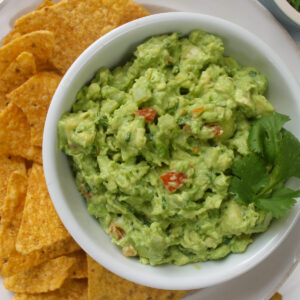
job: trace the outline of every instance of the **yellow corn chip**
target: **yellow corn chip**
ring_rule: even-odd
[[[58,74],[51,72],[43,72],[37,74],[29,79],[22,85],[7,95],[8,101],[16,104],[20,108],[21,108],[26,115],[30,126],[31,132],[31,144],[35,146],[42,146],[43,130],[48,108],[52,99],[54,93],[59,83],[61,78]]]
[[[137,3],[133,1],[129,0],[126,6],[125,14],[123,16],[121,22],[121,24],[124,24],[128,22],[139,18],[144,17],[149,15],[149,13],[144,7]]]
[[[42,152],[40,147],[35,147],[30,144],[30,127],[27,120],[26,116],[23,111],[14,104],[10,103],[5,109],[0,112],[0,154],[3,154],[23,157],[27,159],[42,163]]]
[[[87,278],[87,256],[85,252],[81,250],[82,251],[75,252],[74,254],[70,255],[70,257],[74,257],[76,260],[76,261],[70,271],[69,276],[70,278],[74,278],[78,279]]]
[[[79,55],[84,50],[93,42],[106,33],[124,22],[123,18],[129,2],[128,0],[121,0],[117,1],[111,0],[71,0],[67,1],[62,1],[55,5],[38,10],[28,14],[15,21],[15,30],[21,34],[25,34],[37,30],[47,30],[52,31],[55,35],[55,46],[50,60],[58,70],[64,73]],[[131,20],[131,16],[127,15],[126,21]],[[133,18],[136,15],[132,13]]]
[[[37,250],[25,255],[23,255],[15,251],[8,257],[2,260],[3,267],[1,273],[3,277],[8,277],[45,262],[53,258],[60,256],[69,254],[76,251],[80,250],[80,248],[76,242],[70,237],[68,239],[60,241],[48,247],[45,247],[39,250]]]
[[[17,236],[21,221],[24,207],[27,188],[27,177],[25,169],[24,172],[16,171],[11,174],[8,182],[7,193],[1,212],[0,235],[0,257],[8,257],[15,249],[15,241]]]
[[[85,279],[68,279],[70,280],[66,280],[62,287],[59,289],[51,292],[40,294],[16,294],[13,300],[88,300],[87,293],[87,280]],[[94,298],[96,299],[91,299],[93,300],[97,300],[101,298]]]
[[[55,4],[52,0],[46,0],[36,8],[38,9],[36,10],[43,9],[44,7],[48,7],[51,6]]]
[[[35,31],[17,38],[5,45],[0,48],[0,75],[4,71],[15,58],[21,53],[25,51],[29,52],[33,54],[36,60],[37,65],[40,64],[44,64],[48,59],[52,51],[54,44],[54,34],[49,31]]]
[[[14,39],[19,37],[22,35],[16,30],[12,30],[8,35],[4,37],[2,41],[2,45],[4,45],[10,42]],[[37,7],[37,10],[42,9],[42,8],[50,6],[56,4],[51,0],[45,0],[41,5]]]
[[[74,264],[76,260],[74,257],[61,256],[44,263],[38,266],[33,267],[25,271],[21,272],[9,277],[4,280],[4,284],[5,288],[11,291],[19,293],[41,293],[53,291],[61,287],[67,277],[68,277],[69,271]]]
[[[23,216],[16,242],[16,247],[17,251],[23,254],[26,254],[31,252],[51,245],[58,241],[63,240],[69,237],[69,234],[64,227],[57,214],[52,203],[49,195],[44,177],[42,165],[33,164],[28,183],[28,188]]]
[[[26,172],[25,162],[23,158],[19,157],[11,157],[6,155],[0,154],[0,210],[1,208],[6,195],[7,189],[7,185],[11,174],[15,171]]]
[[[147,287],[140,285],[134,283],[121,278],[107,270],[100,265],[90,257],[88,255],[88,298],[91,299],[119,300],[147,300],[151,299],[160,300],[177,300],[182,298],[186,293],[186,291],[177,291],[161,290]]]
[[[7,44],[13,40],[17,38],[21,37],[21,33],[14,29],[10,32],[3,38],[2,43],[3,46]]]
[[[22,52],[7,68],[0,76],[0,112],[7,104],[6,94],[7,94],[22,84],[33,75],[36,73],[36,67],[34,57],[31,53],[27,52]]]

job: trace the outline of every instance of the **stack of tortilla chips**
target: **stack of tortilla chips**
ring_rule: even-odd
[[[149,14],[142,6],[130,0],[64,0],[56,4],[50,0],[45,0],[36,10],[16,20],[13,30],[3,39],[0,51],[0,265],[1,275],[5,277],[4,285],[7,289],[16,293],[14,300],[66,299],[71,300],[88,299],[92,300],[103,299],[109,300],[128,299],[180,299],[186,292],[165,291],[144,287],[122,279],[106,270],[84,253],[72,238],[62,224],[54,208],[48,193],[44,177],[41,154],[44,122],[53,95],[63,75],[84,49],[101,36],[120,25]]]

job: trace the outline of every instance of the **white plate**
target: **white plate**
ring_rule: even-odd
[[[291,38],[267,10],[262,7],[256,0],[216,0],[212,1],[202,0],[156,0],[140,0],[139,2],[147,7],[152,13],[175,10],[181,11],[200,12],[205,14],[214,15],[234,22],[246,28],[254,33],[262,39],[276,51],[286,63],[299,82],[300,82],[300,54],[299,50],[300,44],[300,33],[293,36],[298,43],[298,47]],[[277,290],[281,283],[289,274],[290,269],[300,253],[300,242],[298,233],[300,230],[300,219],[289,235],[281,245],[262,263],[247,273],[238,278],[217,286],[198,291],[194,291],[191,295],[185,297],[186,300],[216,300],[220,299],[225,300],[250,300],[267,299]],[[14,19],[31,10],[39,4],[42,0],[29,0],[25,1],[13,0],[6,0],[2,8],[0,6],[0,39],[6,35],[11,29]],[[300,292],[300,265],[293,273],[279,291],[283,294],[285,300],[293,300],[299,298]],[[0,300],[12,300],[12,294],[5,290],[0,281]]]

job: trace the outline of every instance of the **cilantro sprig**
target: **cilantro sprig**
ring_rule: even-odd
[[[235,195],[235,200],[244,204],[254,203],[258,207],[270,213],[276,218],[282,217],[296,202],[294,198],[300,197],[300,190],[293,190],[286,187],[285,182],[291,177],[295,177],[300,178],[300,143],[297,138],[282,126],[291,119],[289,117],[278,113],[273,113],[253,122],[249,135],[248,144],[252,154],[236,159],[233,163],[232,170],[233,176],[230,183],[229,192]]]

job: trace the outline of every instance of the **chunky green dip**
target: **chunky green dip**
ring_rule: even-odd
[[[132,58],[124,65],[113,69],[101,68],[90,83],[80,89],[71,111],[63,115],[58,123],[59,148],[68,155],[75,174],[77,186],[86,200],[89,213],[97,218],[114,243],[121,247],[125,256],[138,256],[142,263],[154,265],[166,263],[180,265],[194,262],[220,259],[231,253],[242,253],[253,240],[253,234],[265,231],[271,222],[272,215],[252,204],[239,203],[228,190],[232,173],[231,166],[235,157],[248,155],[250,151],[247,141],[252,120],[273,112],[273,107],[264,96],[267,86],[266,78],[253,67],[242,67],[234,59],[223,55],[223,43],[220,38],[196,29],[182,39],[178,33],[155,36],[138,46]]]

